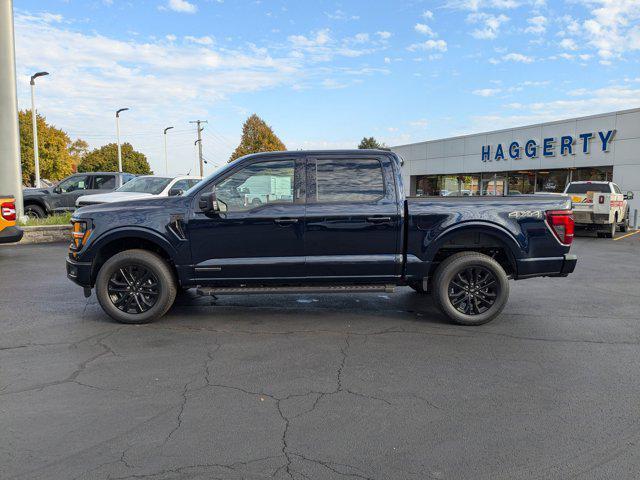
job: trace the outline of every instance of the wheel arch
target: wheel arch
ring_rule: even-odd
[[[175,248],[165,239],[155,233],[143,228],[125,229],[117,229],[99,238],[91,248],[95,253],[92,261],[91,282],[94,283],[99,270],[109,258],[118,253],[127,250],[138,249],[150,251],[157,254],[166,261],[175,276],[177,282],[179,277],[173,259],[175,255]]]
[[[431,266],[430,277],[437,267],[443,260],[456,253],[463,251],[474,251],[487,254],[496,258],[508,274],[515,274],[517,270],[517,259],[522,257],[522,248],[516,239],[509,231],[498,225],[486,222],[467,222],[469,223],[458,224],[442,232],[429,246],[425,254],[425,260],[429,262]]]

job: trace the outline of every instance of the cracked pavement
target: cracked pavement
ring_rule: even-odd
[[[0,478],[5,479],[430,479],[632,479],[640,470],[640,238],[618,241],[578,238],[572,251],[580,256],[576,272],[567,279],[534,279],[512,283],[511,300],[499,320],[478,328],[449,325],[434,308],[430,299],[403,287],[396,294],[245,296],[202,298],[187,292],[160,322],[141,326],[116,325],[101,312],[94,296],[85,300],[80,289],[65,278],[66,245],[2,246],[0,254]]]

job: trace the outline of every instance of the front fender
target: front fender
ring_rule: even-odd
[[[177,249],[164,236],[152,229],[140,226],[124,226],[108,230],[100,235],[87,246],[86,255],[79,254],[79,259],[83,261],[93,261],[100,250],[110,243],[114,241],[126,238],[144,239],[153,243],[160,248],[165,251],[170,258],[175,258],[177,255]]]

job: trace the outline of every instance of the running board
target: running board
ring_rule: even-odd
[[[368,293],[372,292],[385,293],[393,293],[395,289],[395,285],[338,285],[328,286],[319,285],[317,286],[303,286],[261,287],[245,286],[247,287],[198,287],[197,294],[204,296],[233,295],[238,294],[267,294],[271,293],[288,294],[329,293]]]

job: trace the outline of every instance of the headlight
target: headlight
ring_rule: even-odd
[[[91,234],[92,230],[90,220],[72,220],[72,242],[69,248],[74,251],[79,251],[84,245]]]

